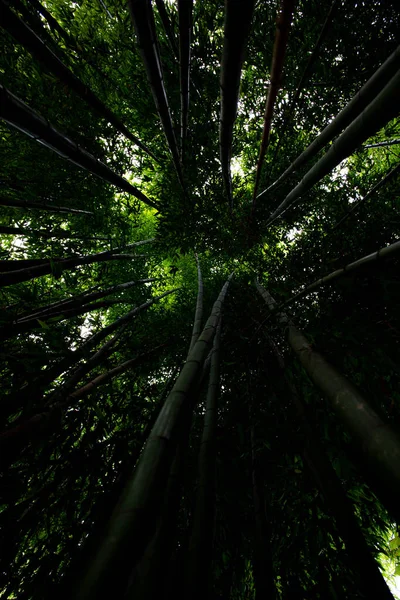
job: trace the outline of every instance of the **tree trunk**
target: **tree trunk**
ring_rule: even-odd
[[[155,0],[159,15],[165,32],[176,60],[179,60],[179,52],[178,47],[176,43],[175,37],[168,14],[166,9],[164,0]]]

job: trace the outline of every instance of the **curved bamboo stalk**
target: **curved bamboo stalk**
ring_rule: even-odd
[[[40,203],[24,200],[20,200],[12,199],[1,196],[0,199],[0,206],[14,207],[17,208],[34,209],[47,211],[52,212],[60,213],[81,214],[93,215],[95,214],[91,211],[80,210],[66,207],[54,206],[50,204],[44,203]]]
[[[158,206],[124,178],[113,171],[107,166],[56,129],[45,119],[0,84],[0,117],[11,125],[39,142],[64,158],[104,180],[134,196],[146,204],[158,210]]]
[[[365,202],[377,191],[391,180],[393,176],[399,172],[400,168],[400,163],[395,167],[384,177],[362,198],[356,202],[354,202],[350,210],[332,227],[332,231],[336,229],[349,217]]]
[[[301,181],[286,197],[268,219],[267,225],[271,224],[277,218],[297,200],[302,196],[326,175],[332,171],[343,160],[353,153],[362,142],[370,137],[394,117],[398,116],[400,101],[400,69],[397,73],[369,105],[347,128],[336,140],[325,154],[306,174]]]
[[[108,525],[104,539],[92,561],[83,579],[77,587],[75,596],[76,600],[91,600],[98,597],[99,590],[112,589],[118,595],[123,591],[132,570],[145,551],[146,546],[154,532],[160,511],[164,492],[182,425],[188,412],[185,408],[190,404],[190,396],[198,381],[202,366],[211,346],[231,277],[231,275],[221,291],[201,335],[190,353],[186,362],[154,425],[133,476],[126,487]]]
[[[363,460],[378,482],[382,501],[385,505],[387,496],[397,498],[400,491],[400,439],[397,433],[386,423],[379,416],[355,387],[311,346],[303,333],[296,328],[284,312],[278,312],[277,316],[280,324],[284,327],[288,343],[294,352],[307,373],[316,386],[329,401],[333,410],[348,430],[359,450]],[[277,304],[270,294],[256,281],[257,290],[271,311],[276,310]]]
[[[225,0],[224,45],[222,55],[220,79],[221,97],[220,120],[219,136],[220,156],[224,186],[231,210],[233,205],[231,173],[230,172],[234,123],[236,119],[240,85],[241,72],[244,58],[246,43],[249,33],[254,10],[255,0],[241,0],[234,2]]]
[[[185,146],[187,136],[189,105],[189,85],[191,48],[192,26],[192,20],[193,0],[178,0],[179,34],[179,56],[180,78],[181,108],[181,145],[180,149],[182,162],[183,162]]]
[[[253,210],[254,210],[261,174],[263,164],[269,143],[271,126],[276,99],[281,83],[282,74],[288,38],[295,5],[295,0],[281,0],[281,9],[277,19],[275,39],[274,43],[271,70],[270,82],[266,104],[264,118],[264,124],[256,175],[253,197]]]
[[[39,61],[63,83],[71,89],[91,107],[99,113],[106,121],[110,123],[121,133],[128,139],[149,155],[152,159],[159,163],[158,159],[155,156],[139,139],[128,130],[120,119],[98,98],[94,92],[77,77],[73,73],[31,29],[8,8],[5,0],[0,0],[0,24],[15,40],[26,48],[31,53],[33,57]]]
[[[220,353],[222,320],[220,316],[214,339],[210,370],[203,429],[198,459],[198,479],[187,558],[187,567],[185,571],[185,579],[186,583],[185,590],[186,597],[195,600],[209,597],[209,588],[214,532],[215,498],[216,488],[215,474],[216,464],[216,436],[218,400],[220,381]]]
[[[152,26],[153,16],[151,0],[129,0],[128,3],[132,20],[136,34],[139,46],[156,107],[173,160],[177,175],[182,187],[184,186],[181,165],[169,107],[163,79],[162,69],[158,54],[157,43],[154,30]]]
[[[346,127],[360,115],[360,114],[372,101],[377,96],[396,73],[400,66],[400,45],[364,85],[337,116],[286,170],[276,181],[257,196],[257,199],[272,191],[281,185],[293,172],[297,170],[314,156],[337,135]]]

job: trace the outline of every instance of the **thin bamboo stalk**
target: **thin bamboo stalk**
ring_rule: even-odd
[[[155,104],[173,160],[179,181],[183,187],[183,178],[178,149],[172,124],[171,116],[164,84],[161,64],[159,58],[155,34],[155,30],[151,23],[154,21],[151,0],[128,0],[128,4],[132,20],[136,34],[140,50]]]
[[[93,215],[95,214],[91,211],[80,210],[67,207],[54,206],[50,204],[44,203],[40,203],[24,200],[18,200],[4,197],[0,197],[0,205],[10,207],[42,210],[52,212],[62,213],[79,214]]]
[[[154,160],[159,163],[158,159],[155,156],[137,137],[130,132],[119,118],[98,98],[94,92],[77,77],[74,74],[46,45],[34,31],[13,13],[4,0],[0,0],[0,22],[2,27],[8,31],[16,41],[22,45],[38,60],[62,82],[70,88],[92,108],[98,112],[106,121],[110,123],[121,133],[128,139],[149,155]]]
[[[192,20],[193,0],[178,0],[179,36],[179,56],[180,78],[181,108],[181,131],[180,148],[181,160],[183,162],[188,126],[189,102],[190,61],[191,53]]]
[[[361,258],[351,263],[340,269],[338,269],[308,285],[302,290],[278,306],[274,310],[274,312],[278,312],[286,308],[302,297],[306,296],[313,291],[322,286],[328,284],[337,279],[342,277],[347,274],[355,271],[367,265],[376,263],[378,261],[395,256],[400,250],[400,240],[390,245],[382,248],[375,252]]]

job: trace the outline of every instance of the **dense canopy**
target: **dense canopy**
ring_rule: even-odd
[[[0,239],[1,343],[0,462],[0,598],[28,600],[122,598],[149,600],[156,597],[225,600],[394,599],[400,570],[400,386],[400,195],[400,6],[396,0],[335,0],[331,3],[312,0],[75,0],[0,0]]]

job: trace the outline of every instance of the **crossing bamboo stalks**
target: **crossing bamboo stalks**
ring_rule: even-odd
[[[329,401],[333,410],[348,430],[359,450],[361,457],[379,484],[383,504],[387,497],[397,497],[400,492],[400,438],[387,423],[383,421],[354,386],[310,345],[306,338],[292,323],[285,312],[278,312],[277,316],[280,324],[285,328],[286,337],[289,344],[307,373],[316,386]],[[270,310],[274,311],[277,307],[275,299],[256,281],[257,289]]]
[[[35,311],[17,318],[17,322],[22,322],[36,318],[47,318],[53,314],[58,312],[61,310],[69,310],[74,308],[78,308],[96,300],[106,297],[110,295],[142,284],[154,282],[158,278],[150,278],[148,279],[141,279],[120,284],[99,291],[83,294],[57,302],[50,304]]]
[[[137,356],[106,372],[99,375],[89,382],[63,399],[58,401],[47,407],[45,411],[35,415],[26,420],[22,420],[16,425],[9,428],[0,434],[0,448],[12,454],[17,450],[29,443],[34,441],[39,433],[41,434],[41,439],[44,432],[51,432],[55,425],[59,424],[63,413],[67,407],[71,406],[100,386],[103,385],[118,375],[142,362],[159,349],[165,347],[164,343],[151,350]]]
[[[98,112],[106,121],[110,123],[121,133],[128,139],[145,152],[155,161],[159,162],[155,156],[136,136],[132,134],[118,117],[98,98],[94,92],[77,77],[74,74],[30,28],[9,9],[5,0],[0,0],[0,22],[2,27],[8,31],[16,41],[22,45],[31,53],[33,57],[39,61],[63,83],[76,93],[80,97],[92,108]]]
[[[253,210],[256,201],[263,163],[265,158],[269,143],[272,119],[276,100],[281,83],[284,61],[291,23],[295,5],[295,0],[282,0],[281,9],[277,21],[271,68],[270,82],[266,104],[264,118],[264,124],[256,175],[253,197]]]
[[[161,508],[162,499],[181,430],[181,426],[186,420],[187,413],[185,409],[199,379],[204,361],[211,347],[231,276],[224,285],[201,335],[190,353],[186,362],[154,425],[133,477],[126,487],[108,525],[106,534],[83,579],[77,587],[76,600],[91,600],[98,597],[99,591],[112,590],[119,595],[125,587],[130,573],[143,554],[147,544],[153,535]]]
[[[233,205],[231,174],[230,169],[232,151],[233,129],[237,113],[241,73],[245,52],[246,43],[249,33],[255,4],[255,0],[241,0],[233,2],[225,0],[224,43],[223,47],[220,78],[221,98],[219,138],[220,156],[224,186],[231,210]]]
[[[280,216],[297,200],[301,197],[326,175],[332,171],[343,160],[352,154],[360,144],[374,134],[387,123],[398,115],[400,102],[400,69],[383,89],[371,102],[368,106],[347,128],[330,147],[323,157],[308,171],[301,181],[286,197],[276,210],[272,213],[267,222],[267,226]]]
[[[153,208],[159,207],[139,190],[122,177],[66,136],[53,127],[50,123],[0,84],[0,117],[12,126],[38,141],[62,157],[122,190],[137,198]]]
[[[104,339],[122,326],[134,319],[137,315],[151,307],[154,303],[171,294],[176,293],[177,289],[172,289],[141,304],[117,319],[109,325],[92,335],[81,344],[75,351],[71,352],[61,360],[41,372],[39,376],[35,378],[28,384],[24,386],[16,393],[11,397],[7,399],[7,403],[16,410],[33,399],[39,400],[42,397],[45,390],[55,379],[75,365],[81,360],[86,357],[91,350]]]
[[[358,117],[362,112],[376,97],[390,81],[400,67],[400,45],[389,57],[336,117],[321,133],[286,170],[274,183],[256,197],[259,198],[279,187],[290,175],[296,171],[313,157],[336,136]]]
[[[179,181],[183,187],[183,178],[180,160],[169,107],[163,79],[162,69],[158,54],[157,43],[155,36],[155,31],[152,25],[153,15],[152,10],[151,0],[129,0],[128,4],[143,61],[156,107],[173,160]]]

